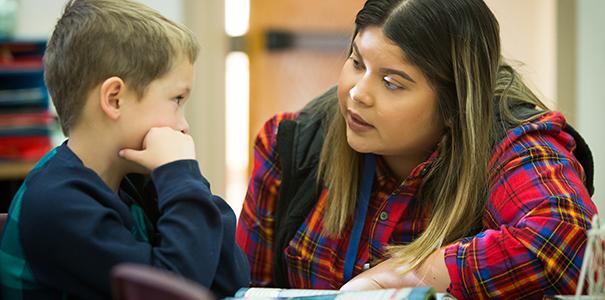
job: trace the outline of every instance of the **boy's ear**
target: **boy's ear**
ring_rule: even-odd
[[[100,104],[101,108],[106,115],[111,119],[116,119],[120,116],[121,110],[120,110],[123,104],[123,98],[125,94],[126,90],[126,86],[124,82],[121,78],[115,76],[107,79],[101,84],[100,91]]]

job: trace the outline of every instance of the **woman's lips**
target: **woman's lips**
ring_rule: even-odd
[[[367,123],[362,117],[355,113],[350,110],[348,110],[347,117],[347,123],[350,129],[356,132],[364,132],[370,130],[374,128],[371,124]]]

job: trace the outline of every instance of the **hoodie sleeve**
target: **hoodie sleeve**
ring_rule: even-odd
[[[455,242],[446,248],[446,262],[451,279],[449,292],[458,298],[479,299],[499,298],[510,299],[542,299],[543,295],[574,294],[586,245],[586,233],[596,209],[584,185],[584,171],[572,153],[574,146],[573,139],[560,129],[565,125],[562,116],[555,114],[547,114],[540,121],[523,125],[512,130],[493,156],[489,194],[483,223],[486,229],[477,235]]]

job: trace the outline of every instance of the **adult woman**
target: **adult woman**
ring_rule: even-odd
[[[544,294],[571,293],[575,290],[589,220],[596,211],[586,187],[584,168],[574,155],[576,144],[561,114],[549,111],[524,84],[515,71],[501,59],[498,22],[482,0],[369,0],[358,14],[349,58],[343,67],[338,86],[312,102],[301,113],[277,115],[266,123],[256,141],[253,174],[238,226],[237,240],[250,259],[254,285],[277,285],[301,288],[339,288],[369,265],[372,269],[350,282],[345,288],[430,285],[461,298],[514,297],[540,297]]]

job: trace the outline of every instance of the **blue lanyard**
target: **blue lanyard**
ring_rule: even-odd
[[[362,176],[360,182],[360,187],[359,194],[356,205],[356,209],[353,228],[352,231],[344,262],[344,281],[347,282],[351,279],[357,256],[361,235],[362,234],[370,198],[374,179],[375,169],[375,155],[370,153],[368,154],[364,154],[364,158],[362,168]]]

